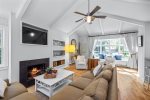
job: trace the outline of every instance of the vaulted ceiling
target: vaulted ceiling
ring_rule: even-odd
[[[74,14],[73,12],[78,11],[85,13],[87,13],[87,0],[0,0],[0,15],[1,15],[7,12],[7,13],[12,11],[13,12],[17,13],[18,11],[23,5],[25,1],[31,1],[24,14],[21,19],[30,23],[42,26],[48,26],[52,28],[55,28],[64,32],[69,33],[73,32],[76,33],[83,35],[93,35],[102,34],[115,33],[127,31],[138,30],[138,26],[129,22],[127,22],[113,18],[110,16],[103,20],[100,20],[96,19],[92,24],[88,24],[83,22],[79,23],[75,23],[75,20],[82,18],[82,16]],[[91,10],[97,5],[101,6],[103,8],[95,15],[101,15],[99,14],[106,15],[118,16],[132,20],[141,22],[150,21],[150,12],[149,14],[150,8],[150,1],[148,0],[91,0]]]

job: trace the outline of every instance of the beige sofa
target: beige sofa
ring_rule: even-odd
[[[25,87],[21,84],[17,82],[10,84],[9,84],[8,80],[4,80],[7,82],[8,86],[5,91],[4,96],[4,98],[0,98],[0,100],[37,100],[37,97],[31,93],[29,93]]]
[[[50,100],[118,100],[118,95],[117,78],[117,72],[116,68],[111,68],[113,67],[109,65],[105,65],[105,66],[100,74],[95,77],[93,75],[90,70],[77,79],[75,80],[63,89],[50,98]]]

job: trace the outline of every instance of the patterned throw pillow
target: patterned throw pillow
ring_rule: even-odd
[[[100,73],[102,69],[102,65],[100,64],[96,66],[93,71],[93,75],[96,76]]]
[[[2,97],[4,97],[4,93],[7,87],[7,84],[4,80],[0,79],[0,97],[4,98]]]

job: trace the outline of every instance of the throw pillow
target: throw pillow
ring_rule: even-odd
[[[112,72],[113,68],[111,64],[107,64],[105,65],[104,66],[102,70],[102,71],[107,70],[111,70]]]
[[[102,66],[100,64],[96,66],[93,71],[93,75],[96,76],[101,72],[102,68]]]
[[[100,78],[103,78],[107,80],[108,81],[110,81],[112,78],[112,71],[110,70],[106,70],[102,71],[99,75],[96,76],[94,80],[96,80]]]
[[[0,79],[0,97],[4,97],[4,93],[7,87],[7,83],[3,80]]]

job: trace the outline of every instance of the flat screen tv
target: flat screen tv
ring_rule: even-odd
[[[47,40],[48,35],[48,31],[44,29],[31,25],[24,23],[22,23],[22,43],[29,44],[45,45],[48,45]]]

